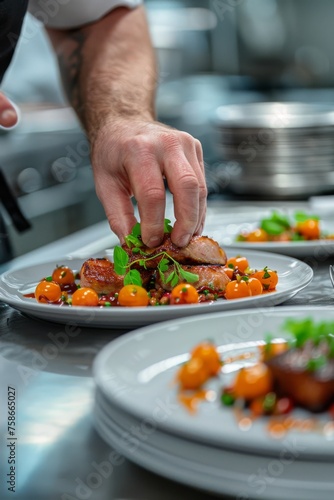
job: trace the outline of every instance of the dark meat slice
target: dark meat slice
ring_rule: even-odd
[[[149,248],[145,246],[141,247],[141,249],[145,254],[143,258],[153,257],[161,252],[165,252],[178,262],[182,264],[200,264],[225,265],[227,259],[224,251],[216,241],[206,236],[193,236],[189,244],[183,248],[179,248],[172,243],[169,233],[165,233],[163,242],[160,246],[153,248]],[[124,243],[123,248],[128,254],[131,262],[141,257],[141,255],[137,253],[134,254],[130,248]],[[161,256],[146,261],[146,268],[155,269],[161,259]]]
[[[181,268],[188,272],[190,272],[199,275],[199,280],[191,284],[198,289],[205,286],[209,286],[211,288],[216,292],[225,290],[226,285],[230,280],[224,271],[222,266],[208,265],[200,265],[194,266],[182,265]],[[168,291],[172,289],[171,283],[164,283],[161,278],[161,277],[157,271],[156,278],[156,285]],[[169,266],[167,271],[164,274],[165,282],[170,274],[170,273],[174,271],[174,266]]]
[[[88,287],[94,289],[99,294],[105,294],[119,292],[123,285],[124,276],[117,275],[114,269],[114,264],[107,259],[90,258],[84,262],[80,271],[80,283],[81,287]],[[152,275],[152,271],[141,270],[141,275],[144,286],[149,283]]]
[[[328,359],[327,363],[322,367],[310,372],[308,368],[308,362],[320,354],[308,345],[302,348],[293,348],[268,360],[267,364],[273,375],[277,391],[281,396],[288,396],[292,398],[296,404],[311,411],[324,411],[334,399],[334,358]]]

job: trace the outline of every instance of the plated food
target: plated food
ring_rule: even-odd
[[[225,252],[216,241],[206,236],[194,236],[186,247],[182,248],[177,247],[171,242],[170,231],[166,231],[162,244],[155,248],[149,248],[144,245],[140,236],[139,223],[127,237],[124,245],[115,248],[113,262],[105,258],[90,258],[84,261],[78,273],[66,265],[60,264],[38,283],[34,292],[24,296],[34,298],[40,303],[64,306],[127,307],[140,307],[193,304],[221,299],[231,300],[259,295],[270,292],[275,292],[278,281],[278,273],[264,262],[260,269],[254,268],[245,256],[227,257]]]
[[[176,382],[179,388],[178,399],[191,411],[195,411],[200,400],[212,399],[212,389],[206,390],[207,383],[213,378],[218,379],[221,385],[220,398],[222,404],[234,411],[238,421],[263,417],[270,417],[268,427],[272,433],[284,435],[290,429],[313,430],[320,432],[321,428],[329,430],[328,422],[320,426],[315,418],[299,420],[293,419],[291,415],[294,408],[299,407],[313,413],[326,412],[334,434],[334,321],[314,321],[309,317],[300,320],[287,319],[281,329],[291,334],[285,338],[269,336],[262,342],[233,356],[220,352],[219,347],[207,340],[196,345],[191,351],[189,359],[179,369],[176,376]],[[224,368],[228,374],[230,365],[237,362],[242,363],[232,380],[227,385],[224,379]]]
[[[234,362],[225,365],[224,377],[230,385],[240,367],[254,364],[254,358],[242,358],[242,354],[251,350],[259,354],[259,345],[264,345],[268,331],[285,341],[290,335],[279,328],[290,316],[301,322],[310,316],[315,323],[334,321],[334,316],[332,307],[300,307],[254,308],[250,310],[228,311],[195,317],[181,318],[149,326],[118,337],[101,350],[94,361],[93,373],[96,390],[94,413],[94,424],[103,439],[120,453],[143,467],[175,480],[204,490],[203,497],[211,491],[221,496],[299,500],[319,498],[323,500],[332,500],[333,495],[334,425],[327,412],[314,414],[296,406],[292,412],[282,417],[294,422],[304,422],[305,427],[316,421],[322,426],[322,432],[303,432],[292,427],[283,437],[274,437],[268,430],[268,422],[272,417],[248,418],[246,414],[240,422],[236,417],[237,408],[222,405],[220,397],[222,385],[220,378],[212,377],[206,389],[219,396],[197,406],[198,410],[191,414],[178,401],[177,385],[172,382],[180,368],[189,358],[189,351],[207,338],[218,348],[219,359],[235,358]],[[224,304],[235,304],[242,301],[225,301]],[[137,429],[142,429],[140,438]],[[123,360],[127,359],[126,370]]]
[[[322,229],[319,216],[309,214],[302,212],[295,212],[293,218],[274,210],[270,216],[262,219],[257,227],[250,231],[242,231],[236,236],[236,241],[251,243],[276,242],[290,242],[320,240],[334,240],[334,235],[326,232]]]

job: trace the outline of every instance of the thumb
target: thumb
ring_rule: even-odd
[[[17,124],[18,120],[18,113],[16,108],[10,100],[0,91],[0,127],[8,128],[12,128]]]

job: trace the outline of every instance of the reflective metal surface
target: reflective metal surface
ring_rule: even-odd
[[[221,106],[217,109],[214,121],[216,132],[216,145],[222,159],[228,162],[236,162],[239,168],[231,178],[230,189],[237,194],[251,194],[274,199],[287,199],[296,196],[302,197],[334,191],[334,107],[333,103],[291,102],[261,102],[241,105]]]
[[[0,471],[0,496],[2,500],[117,500],[202,500],[215,498],[207,493],[166,480],[135,465],[122,457],[102,440],[94,429],[92,413],[94,402],[94,389],[91,373],[93,359],[102,347],[126,331],[115,329],[102,330],[91,327],[73,329],[74,335],[66,334],[64,326],[28,318],[4,304],[0,304]],[[107,223],[102,223],[18,259],[9,265],[18,267],[29,263],[52,259],[67,254],[92,256],[110,245]],[[287,305],[305,305],[309,304],[334,306],[334,294],[328,273],[328,265],[333,262],[321,247],[316,255],[308,257],[306,262],[313,267],[315,275],[313,282],[304,290],[288,301]],[[10,473],[8,461],[12,439],[8,434],[8,386],[15,389],[15,460],[15,494],[8,489],[6,474]],[[223,213],[256,210],[263,205],[247,203],[223,203],[218,199],[209,204],[209,220],[216,219],[219,225],[219,215]],[[250,484],[249,497],[270,498],[269,490],[265,489],[263,495],[252,478],[258,478],[258,470],[249,470]],[[300,204],[291,204],[291,208],[300,208]],[[267,476],[274,481],[274,476]]]

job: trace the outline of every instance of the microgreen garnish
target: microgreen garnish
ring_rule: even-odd
[[[279,235],[290,228],[291,226],[289,219],[285,216],[274,211],[270,218],[266,218],[261,221],[261,228],[269,234],[272,235]]]
[[[277,212],[278,211],[273,211],[270,217],[262,219],[260,226],[264,231],[270,235],[275,236],[281,235],[281,234],[290,229],[292,229],[293,225],[292,221],[286,216]],[[294,213],[294,219],[295,223],[300,223],[304,222],[308,220],[319,220],[318,216],[308,214],[304,212],[298,211]],[[306,238],[300,237],[297,235],[293,240],[301,240]]]
[[[314,372],[322,368],[327,364],[327,360],[325,356],[317,356],[319,357],[312,358],[307,362],[306,366],[307,370]]]
[[[263,269],[264,273],[263,278],[266,279],[270,278],[271,276],[269,272],[268,271],[268,266],[267,266]]]
[[[129,285],[127,284],[142,286],[142,280],[139,271],[135,269],[130,269],[128,273],[125,275],[124,280],[124,285]]]
[[[129,257],[125,250],[121,247],[117,246],[114,249],[114,267],[116,274],[121,275],[125,275],[127,268],[129,260]]]
[[[167,233],[171,233],[173,228],[171,225],[171,221],[169,219],[165,219],[164,222],[164,232]]]
[[[310,371],[315,371],[323,367],[329,360],[334,358],[334,321],[328,321],[316,322],[311,318],[307,318],[302,320],[296,320],[288,319],[283,326],[284,330],[292,334],[293,338],[289,343],[289,347],[302,348],[308,342],[309,342],[316,347],[320,345],[327,345],[325,354],[313,357],[308,362],[306,368]]]
[[[308,220],[318,220],[320,219],[319,216],[307,214],[307,213],[301,211],[297,211],[294,215],[295,221],[298,222],[304,222]]]
[[[143,245],[141,238],[141,232],[140,223],[136,223],[129,235],[124,238],[127,245],[134,253],[138,253],[141,257],[129,263],[129,255],[122,247],[116,246],[114,250],[114,267],[116,274],[124,276],[124,285],[131,284],[142,286],[142,280],[139,271],[135,269],[130,268],[136,264],[146,269],[146,263],[151,260],[161,257],[157,267],[160,277],[163,283],[171,283],[172,288],[180,281],[186,281],[192,284],[200,279],[198,275],[184,270],[179,263],[164,251],[149,257],[141,248]],[[171,221],[165,218],[164,225],[164,231],[170,233],[172,230]],[[167,277],[164,275],[172,264],[173,269]]]

